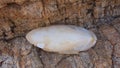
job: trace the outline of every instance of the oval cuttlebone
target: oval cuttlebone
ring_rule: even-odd
[[[95,44],[97,40],[96,35],[92,32],[81,27],[76,26],[72,25],[51,25],[53,26],[44,27],[35,29],[31,31],[26,35],[26,39],[32,44],[33,44],[38,47],[46,51],[53,52],[57,52],[61,54],[77,54],[80,52],[78,51],[83,51],[87,50],[95,45]]]

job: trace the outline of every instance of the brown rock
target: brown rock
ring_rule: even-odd
[[[119,67],[120,64],[117,62],[120,62],[120,58],[119,60],[120,54],[120,35],[116,30],[114,27],[110,26],[105,26],[103,27],[102,28],[103,34],[106,36],[113,46],[113,53],[112,51],[113,55],[112,59],[113,58],[114,67]]]
[[[111,26],[104,26],[100,28],[102,28],[103,35],[104,34],[113,45],[117,45],[115,44],[120,43],[120,37],[119,33],[115,30],[116,29]]]

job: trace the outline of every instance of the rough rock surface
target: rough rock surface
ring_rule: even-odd
[[[120,0],[0,0],[0,68],[120,68]],[[94,32],[97,36],[98,40],[95,47],[92,48],[87,51],[81,52],[77,55],[63,55],[55,53],[52,53],[46,52],[30,44],[25,38],[26,33],[33,29],[40,27],[51,25],[53,25],[54,24],[63,24],[67,25],[68,24],[80,26],[90,30]]]

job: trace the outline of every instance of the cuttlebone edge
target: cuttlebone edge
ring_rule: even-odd
[[[40,48],[44,48],[45,46],[45,44],[43,43],[38,43],[36,46]]]
[[[26,35],[26,39],[32,44],[36,46],[38,44],[36,42],[32,40],[33,33],[39,30],[37,29],[38,30],[35,29],[33,30],[32,30]]]
[[[97,36],[91,31],[89,31],[92,37],[90,47],[96,46],[95,45],[97,41]]]

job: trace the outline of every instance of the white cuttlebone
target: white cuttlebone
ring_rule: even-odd
[[[50,26],[41,28],[35,29],[29,32],[26,36],[27,40],[32,44],[33,44],[38,47],[46,51],[55,52],[57,52],[63,54],[76,54],[80,51],[84,51],[89,49],[90,48],[94,46],[97,40],[97,39],[96,35],[92,32],[81,27],[70,25],[52,25],[54,26]]]

